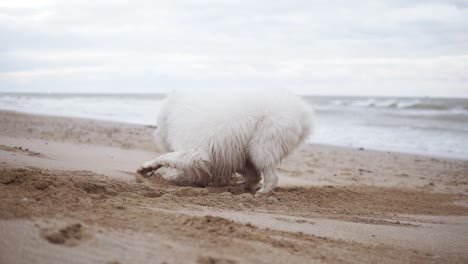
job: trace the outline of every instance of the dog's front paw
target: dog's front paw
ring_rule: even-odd
[[[267,195],[273,192],[275,187],[270,185],[270,186],[264,184],[258,189],[257,190],[256,195]]]
[[[261,186],[257,184],[250,184],[246,182],[240,182],[233,185],[237,186],[244,191],[247,192],[254,194],[261,188]]]
[[[264,189],[266,188],[262,187],[260,189],[259,188],[255,194],[256,196],[267,195],[273,190]]]

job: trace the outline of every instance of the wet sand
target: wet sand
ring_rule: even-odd
[[[270,196],[256,196],[244,192],[234,184],[223,188],[196,188],[171,185],[157,175],[144,179],[134,172],[140,164],[159,155],[151,140],[152,127],[91,120],[29,115],[4,111],[0,113],[0,256],[0,263],[223,263],[308,263],[312,262],[339,263],[464,263],[468,262],[468,161],[320,145],[304,145],[279,166],[280,185]]]

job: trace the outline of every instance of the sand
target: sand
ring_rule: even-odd
[[[91,120],[30,115],[2,111],[0,118],[0,263],[264,263],[468,263],[468,161],[320,145],[304,145],[280,165],[280,185],[271,195],[257,196],[244,192],[235,184],[222,188],[203,188],[181,187],[167,183],[158,175],[145,179],[135,173],[136,168],[143,162],[159,155],[151,140],[152,127]]]

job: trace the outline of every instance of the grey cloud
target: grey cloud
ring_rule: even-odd
[[[376,92],[376,86],[384,86],[388,90],[377,93],[397,95],[402,94],[441,95],[447,87],[455,87],[446,96],[468,96],[466,74],[468,47],[468,10],[465,1],[407,1],[399,0],[350,2],[345,1],[142,1],[120,1],[107,2],[95,1],[53,1],[44,5],[16,8],[0,8],[0,91],[43,91],[50,88],[61,91],[117,91],[128,89],[144,92],[184,87],[286,86],[302,92],[315,93],[371,94]]]

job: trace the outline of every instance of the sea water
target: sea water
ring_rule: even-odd
[[[342,146],[404,152],[440,156],[459,158],[468,160],[468,99],[413,98],[357,97],[337,97],[303,96],[303,98],[315,111],[313,134],[309,138],[309,142]],[[165,96],[161,94],[11,94],[0,94],[0,109],[31,113],[107,120],[148,125],[156,125],[156,117]]]

